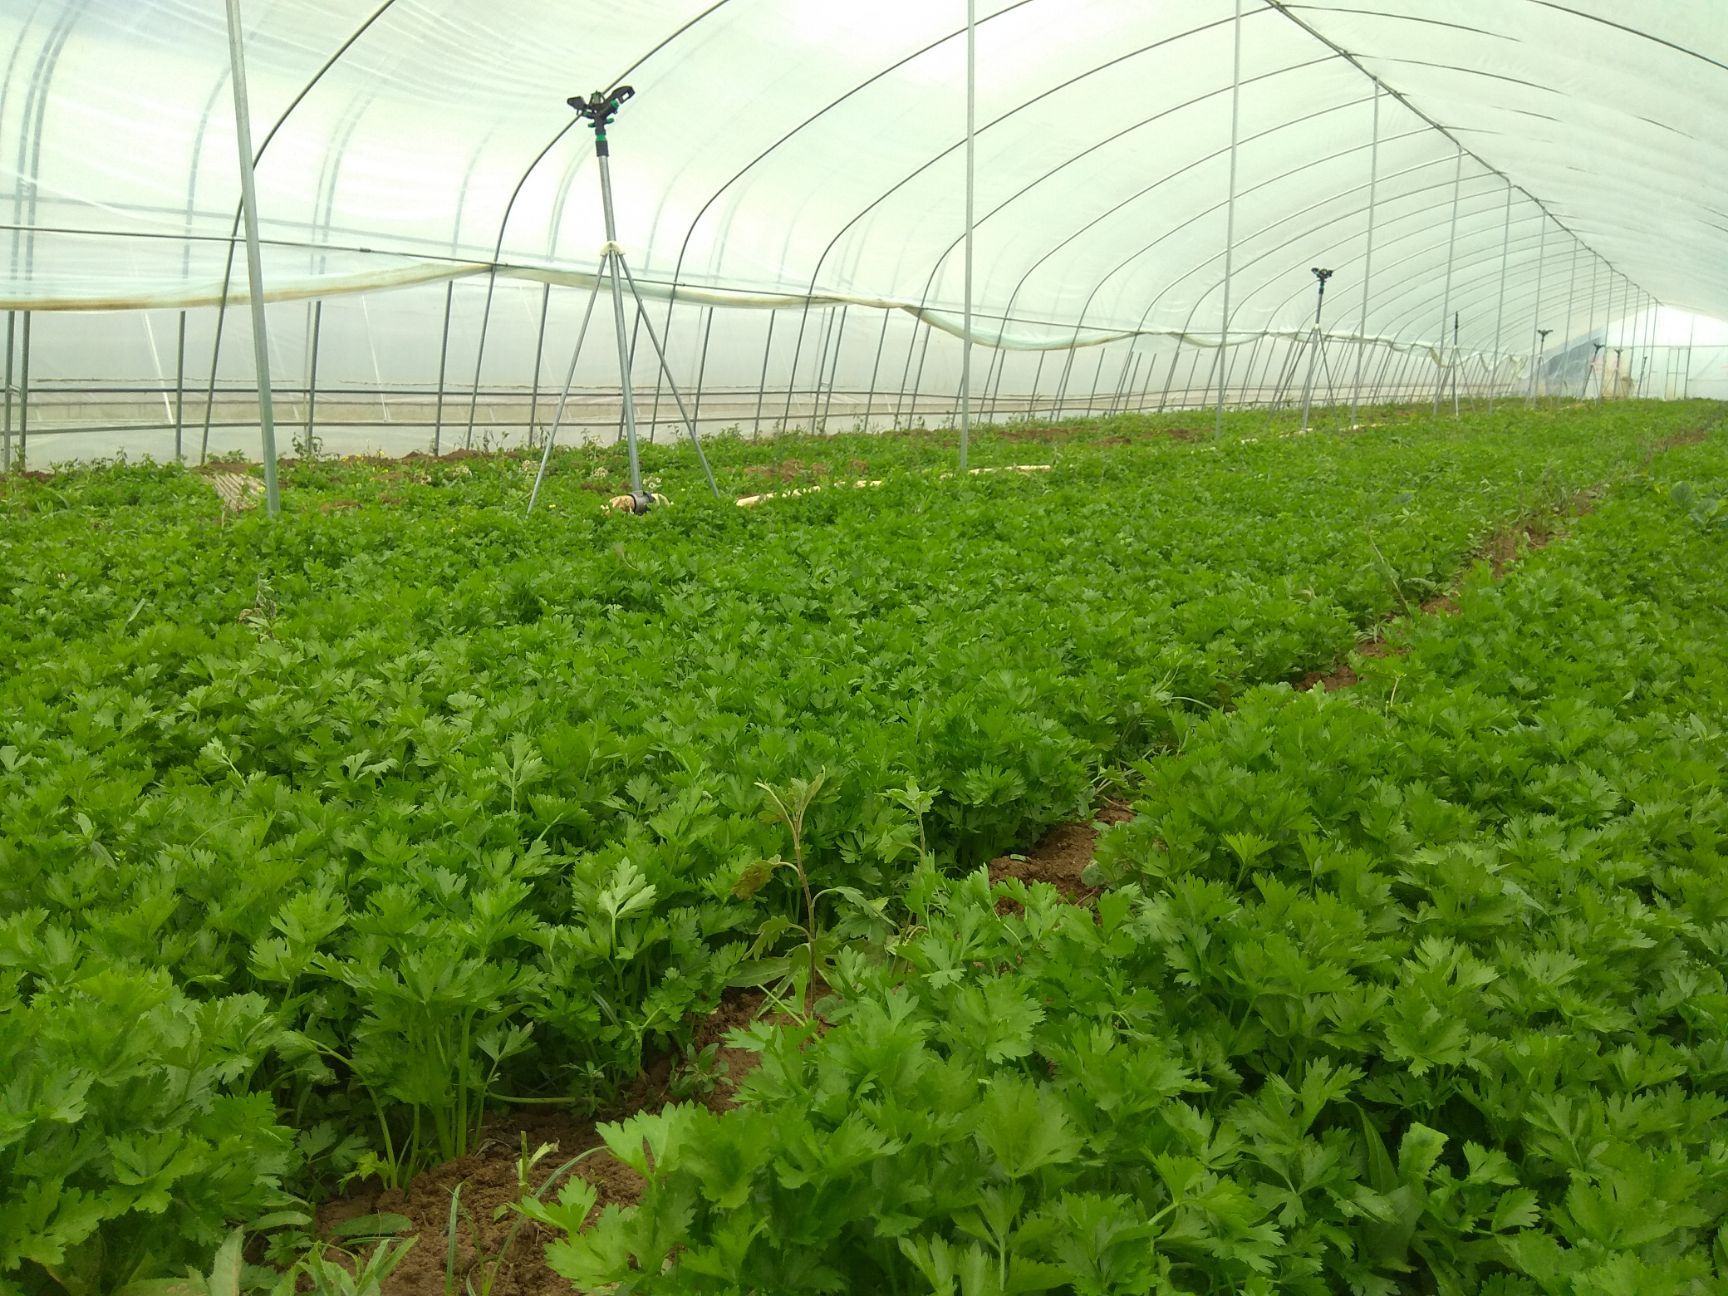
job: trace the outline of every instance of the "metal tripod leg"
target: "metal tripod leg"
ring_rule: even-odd
[[[526,511],[532,514],[548,466],[550,457],[566,406],[578,361],[600,289],[601,279],[597,273],[572,355],[563,387],[553,420],[549,428],[541,459]]]
[[[615,263],[623,272],[630,291],[636,302],[639,319],[644,325],[654,349],[667,384],[673,395],[686,426],[691,443],[715,498],[721,497],[717,484],[700,443],[695,423],[686,406],[672,373],[637,286],[622,252],[614,252]]]

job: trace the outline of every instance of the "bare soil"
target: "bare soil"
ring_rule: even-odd
[[[572,1286],[546,1264],[545,1248],[551,1236],[509,1208],[525,1194],[545,1188],[545,1196],[554,1198],[566,1179],[553,1173],[579,1154],[588,1153],[571,1171],[598,1189],[596,1212],[606,1206],[636,1204],[644,1187],[641,1178],[604,1148],[597,1125],[677,1100],[671,1082],[679,1058],[669,1053],[650,1062],[617,1109],[590,1119],[549,1111],[507,1114],[489,1123],[480,1146],[473,1154],[423,1171],[402,1191],[365,1184],[319,1208],[317,1222],[320,1233],[361,1215],[395,1213],[412,1221],[401,1237],[417,1236],[411,1251],[383,1286],[383,1296],[444,1296],[448,1273],[454,1273],[454,1292],[463,1293],[470,1278],[477,1292],[490,1280],[493,1296],[571,1296]],[[737,1086],[760,1062],[755,1052],[726,1044],[727,1034],[764,1016],[765,996],[756,990],[729,990],[718,1009],[693,1026],[691,1055],[716,1048],[706,1083],[693,1086],[688,1096],[717,1112],[730,1109]],[[557,1148],[523,1175],[520,1166],[525,1144],[529,1154],[548,1142]],[[453,1267],[449,1250],[451,1196],[460,1191]]]
[[[545,1143],[557,1148],[526,1173],[527,1192],[538,1190],[574,1156],[592,1152],[567,1174],[580,1175],[599,1191],[599,1206],[636,1203],[643,1187],[639,1176],[604,1149],[593,1121],[580,1121],[563,1114],[530,1114],[503,1118],[489,1128],[478,1152],[420,1173],[405,1191],[364,1187],[322,1206],[317,1221],[321,1233],[355,1216],[390,1212],[409,1218],[413,1227],[400,1235],[417,1237],[407,1256],[383,1284],[383,1296],[443,1296],[449,1275],[454,1276],[453,1292],[462,1293],[469,1280],[478,1292],[490,1281],[494,1296],[570,1296],[572,1284],[552,1271],[545,1261],[546,1232],[508,1208],[524,1195],[518,1167],[524,1140],[529,1154]],[[449,1243],[452,1196],[459,1191],[453,1262]],[[559,1177],[548,1185],[545,1196],[554,1198],[566,1179]]]
[[[1560,518],[1545,514],[1497,531],[1472,554],[1465,571],[1477,561],[1488,561],[1494,581],[1502,580],[1516,563],[1532,552],[1545,548],[1563,534]],[[1355,686],[1360,678],[1348,660],[1324,669],[1308,671],[1292,684],[1298,692],[1319,687],[1328,692]],[[1406,649],[1388,644],[1376,630],[1373,636],[1359,641],[1352,651],[1353,657],[1367,658],[1403,654]],[[1455,590],[1431,597],[1419,605],[1420,612],[1429,615],[1456,615],[1460,609]],[[1580,517],[1593,511],[1600,494],[1599,488],[1574,493],[1567,501],[1564,518]]]
[[[1131,809],[1124,803],[1106,801],[1092,822],[1060,824],[1048,830],[1035,846],[1026,852],[1000,856],[989,864],[989,877],[993,884],[1013,877],[1027,883],[1048,882],[1070,900],[1079,904],[1089,904],[1097,897],[1098,889],[1084,884],[1081,875],[1094,858],[1100,824],[1107,825],[1123,822],[1134,817]],[[999,904],[999,911],[1008,912],[1018,908],[1017,902],[1004,898]]]

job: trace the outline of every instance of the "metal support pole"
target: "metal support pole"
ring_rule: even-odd
[[[901,416],[906,401],[907,389],[911,376],[913,355],[918,345],[918,330],[920,321],[914,316],[906,359],[903,366],[901,386],[897,394],[893,422],[895,428],[902,428]],[[925,323],[924,327],[927,331],[929,326]]]
[[[603,125],[596,128],[596,149],[601,187],[606,246],[602,257],[603,269],[610,281],[620,377],[622,414],[626,432],[630,490],[633,497],[640,500],[643,495],[638,447],[630,348],[626,338],[626,322],[609,169],[609,154]]]
[[[985,420],[993,424],[999,420],[999,410],[1001,395],[1001,388],[1008,357],[1008,353],[998,345],[993,351],[991,363],[987,370],[986,382],[989,392],[989,406]],[[1005,318],[1002,329],[1006,328]],[[1000,344],[1000,332],[997,339]]]
[[[826,366],[827,374],[827,393],[823,400],[820,422],[823,431],[827,432],[827,423],[831,409],[832,398],[837,380],[839,364],[846,320],[849,309],[849,305],[842,306],[838,319],[833,328],[833,360]],[[827,355],[828,341],[824,341],[824,357]],[[819,371],[819,385],[822,376]]]
[[[759,438],[761,417],[766,386],[766,378],[771,350],[773,333],[778,311],[770,311],[764,351],[764,355],[752,432],[752,439]]]
[[[1038,361],[1035,369],[1034,380],[1027,396],[1025,412],[1028,421],[1034,420],[1036,416],[1036,405],[1038,388],[1041,382],[1041,376],[1048,351],[1040,350],[1038,354]]]
[[[1257,408],[1263,406],[1269,410],[1275,408],[1280,389],[1283,365],[1279,351],[1280,339],[1276,336],[1262,332],[1256,346],[1264,345],[1264,355],[1259,359],[1260,367],[1258,379],[1254,381],[1254,389],[1257,394],[1255,404]],[[1275,365],[1279,376],[1273,377]]]
[[[1461,349],[1459,343],[1459,315],[1455,312],[1453,318],[1451,383],[1455,418],[1460,416],[1459,372],[1461,368]]]
[[[1494,346],[1494,367],[1488,393],[1489,413],[1493,412],[1501,362],[1506,289],[1509,266],[1510,235],[1513,189],[1508,179],[1503,239],[1502,265],[1499,285]]]
[[[1250,393],[1255,391],[1254,384],[1255,366],[1259,359],[1264,337],[1264,333],[1255,335],[1243,372],[1241,395],[1238,404],[1245,408],[1252,408],[1255,402]]]
[[[1305,380],[1301,431],[1305,434],[1309,429],[1315,369],[1322,343],[1321,321],[1326,283],[1334,272],[1316,266],[1312,271],[1317,278],[1318,288],[1316,312],[1309,350],[1309,363]]]
[[[1696,328],[1696,314],[1690,320],[1688,341],[1685,352],[1684,366],[1682,380],[1682,400],[1690,400],[1690,374]]]
[[[961,422],[959,446],[959,466],[962,472],[967,469],[971,426],[971,375],[973,304],[975,196],[976,75],[976,25],[975,0],[966,0],[966,105],[964,295],[961,391]]]
[[[1373,121],[1371,141],[1369,201],[1361,308],[1356,353],[1356,364],[1351,406],[1351,426],[1355,427],[1359,419],[1360,396],[1367,339],[1367,327],[1373,259],[1378,177],[1378,155],[1380,116],[1380,85],[1375,81],[1373,104]]]
[[[311,333],[305,428],[305,454],[307,458],[315,457],[317,442],[315,435],[318,371],[321,331],[322,300],[318,299],[314,304],[313,319]]]
[[[1548,227],[1547,217],[1542,215],[1539,240],[1538,277],[1533,323],[1533,330],[1544,343],[1547,332],[1540,328]],[[1533,347],[1527,406],[1532,408],[1535,400],[1537,368],[1539,361],[1539,347]]]
[[[435,410],[434,436],[431,453],[436,457],[441,453],[441,436],[446,386],[448,347],[452,310],[454,281],[447,281],[446,297],[440,345],[440,355]]]
[[[1575,236],[1571,262],[1568,291],[1567,313],[1563,345],[1572,342],[1576,336],[1574,324],[1578,258],[1581,245]]]
[[[277,474],[275,432],[262,269],[249,114],[239,0],[226,0],[227,18],[248,269],[248,282],[258,390],[261,440],[267,514],[272,517],[279,515],[280,501]]]
[[[1657,300],[1647,295],[1648,310],[1645,337],[1645,347],[1646,359],[1645,368],[1646,380],[1640,387],[1641,394],[1648,392],[1647,377],[1653,360],[1657,352],[1659,337],[1659,316],[1661,305]]]
[[[1124,363],[1107,413],[1112,416],[1116,414],[1130,383],[1130,367],[1137,369],[1140,358],[1134,351],[1131,341],[1124,359]]]
[[[924,341],[919,353],[919,361],[913,381],[912,396],[912,413],[916,417],[918,399],[922,391],[922,377],[925,367],[929,346],[933,336],[934,330],[932,326],[926,325]]]
[[[481,319],[481,328],[477,346],[473,382],[471,388],[463,448],[471,450],[476,419],[482,371],[496,282],[496,266],[488,269],[487,289]]]
[[[1594,333],[1594,307],[1599,293],[1598,286],[1603,263],[1598,256],[1594,261],[1591,285],[1591,332]],[[1601,342],[1595,343],[1597,356],[1602,356],[1602,352],[1605,347],[1609,320],[1609,303],[1604,300],[1604,319],[1603,338]],[[1606,358],[1602,357],[1603,372],[1598,375],[1598,401],[1605,399],[1606,385]],[[1588,374],[1586,380],[1586,393],[1587,391]],[[1611,295],[1611,279],[1609,286]]]
[[[597,273],[593,285],[571,357],[553,420],[544,443],[541,459],[526,511],[531,514],[536,503],[566,406],[579,359],[600,289],[601,279]]]
[[[1450,228],[1447,267],[1443,300],[1442,325],[1437,342],[1440,357],[1444,363],[1447,323],[1452,314],[1450,301],[1454,264],[1455,250],[1461,188],[1463,149],[1460,144],[1456,155],[1454,190]],[[1446,382],[1446,370],[1443,362],[1436,386],[1431,414],[1437,417]],[[1456,354],[1452,361],[1456,364]]]
[[[17,310],[10,310],[7,315],[5,371],[4,376],[4,420],[0,427],[0,471],[10,471],[12,464],[14,361]]]
[[[824,312],[810,401],[810,407],[806,421],[808,433],[815,434],[818,430],[817,424],[822,404],[825,377],[828,371],[829,346],[833,336],[836,319],[836,310],[830,306]]]
[[[867,391],[866,405],[862,420],[862,430],[868,431],[873,408],[875,384],[879,375],[880,362],[883,353],[890,315],[890,311],[885,308],[882,312],[882,323]]]
[[[1098,364],[1095,370],[1094,380],[1088,398],[1085,417],[1089,418],[1093,416],[1095,402],[1102,376],[1107,350],[1107,345],[1101,344],[1098,348]]]
[[[1642,365],[1634,390],[1636,398],[1643,399],[1645,390],[1645,379],[1650,366],[1651,350],[1650,344],[1652,317],[1652,302],[1647,292],[1640,290],[1640,308],[1642,315],[1637,334]]]
[[[184,463],[184,446],[185,349],[186,345],[187,313],[183,310],[178,314],[176,378],[175,423],[175,457],[177,463]]]
[[[535,433],[540,382],[543,364],[543,358],[551,284],[546,282],[543,286],[542,303],[540,309],[530,393],[530,404],[527,423],[527,443],[531,446]]]
[[[21,466],[28,466],[28,446],[32,313],[26,309],[23,314],[19,371],[19,418],[18,459]]]
[[[705,384],[706,361],[710,342],[713,319],[714,307],[706,307],[701,350],[699,356],[696,388],[693,398],[693,418],[699,425],[700,413],[700,406]]]
[[[1386,380],[1390,374],[1394,360],[1398,358],[1398,352],[1390,342],[1385,348],[1376,371],[1370,394],[1370,406],[1378,406],[1381,402],[1381,396]]]
[[[1228,384],[1228,360],[1233,268],[1234,226],[1238,168],[1242,50],[1242,0],[1236,0],[1233,24],[1233,67],[1231,97],[1231,126],[1227,199],[1225,265],[1221,319],[1216,365],[1218,388],[1214,435],[1216,440],[1223,437],[1225,396]]]
[[[715,498],[720,496],[715,478],[702,448],[694,419],[687,408],[647,309],[622,252],[616,251],[611,255],[615,266],[622,270],[636,305],[638,319],[648,336],[657,358],[667,386],[671,391],[688,431],[692,447]]]
[[[1537,376],[1541,363],[1541,359],[1545,351],[1546,338],[1553,330],[1549,328],[1539,328],[1537,331],[1539,339],[1532,365],[1532,369],[1530,387],[1532,403],[1533,403],[1537,382]]]
[[[1188,399],[1192,391],[1192,383],[1198,368],[1200,356],[1197,350],[1192,358],[1189,372],[1185,380],[1183,390],[1184,403],[1183,408],[1188,408]],[[1204,409],[1204,394],[1202,401],[1194,407]]]

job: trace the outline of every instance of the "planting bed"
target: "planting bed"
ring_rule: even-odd
[[[1724,694],[1700,646],[1728,634],[1701,572],[1721,569],[1723,464],[1711,407],[1688,404],[1507,412],[1454,423],[1398,418],[1355,436],[1184,438],[1142,418],[979,442],[981,464],[1052,463],[1049,473],[941,476],[952,450],[939,436],[715,443],[716,470],[731,496],[867,473],[883,487],[778,498],[749,511],[703,498],[680,451],[647,461],[673,506],[637,519],[602,512],[620,471],[615,453],[563,454],[531,519],[527,459],[299,464],[284,472],[285,518],[230,514],[193,473],[125,466],[4,484],[0,498],[0,1057],[0,1284],[84,1294],[208,1265],[236,1225],[256,1274],[352,1249],[425,1186],[476,1181],[447,1238],[422,1234],[390,1282],[490,1281],[491,1210],[519,1194],[485,1133],[531,1111],[529,1146],[564,1144],[521,1174],[538,1189],[597,1116],[684,1097],[602,1131],[615,1157],[652,1181],[641,1208],[582,1229],[599,1155],[558,1179],[514,1244],[584,1282],[679,1291],[1310,1290],[1607,1291],[1623,1271],[1706,1284],[1722,1208],[1720,1078],[1710,1044],[1712,888]],[[760,1001],[783,1023],[754,1028],[767,1062],[716,1115],[717,1030]],[[1495,581],[1487,564],[1444,606],[1477,553],[1564,525],[1569,536]],[[1085,829],[1062,828],[1132,786],[1137,814],[1104,834],[1084,879]],[[1673,1226],[1602,1234],[1624,1199]],[[497,1291],[543,1282],[518,1258]],[[1381,632],[1406,652],[1352,651]]]

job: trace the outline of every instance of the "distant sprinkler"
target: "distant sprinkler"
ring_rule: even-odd
[[[1546,339],[1554,330],[1550,328],[1538,328],[1536,331],[1539,337],[1539,346],[1536,354],[1532,359],[1529,390],[1527,404],[1533,404],[1536,397],[1537,376],[1540,369],[1540,358],[1545,352]]]
[[[1595,368],[1597,360],[1606,343],[1597,341],[1592,343],[1593,349],[1592,356],[1587,366],[1583,385],[1580,396],[1581,401],[1587,396],[1589,377]]]
[[[1318,286],[1317,302],[1313,334],[1311,340],[1308,372],[1304,391],[1302,431],[1307,432],[1309,425],[1315,369],[1321,343],[1321,323],[1326,282],[1336,273],[1328,268],[1311,267],[1311,272],[1316,278]]]

